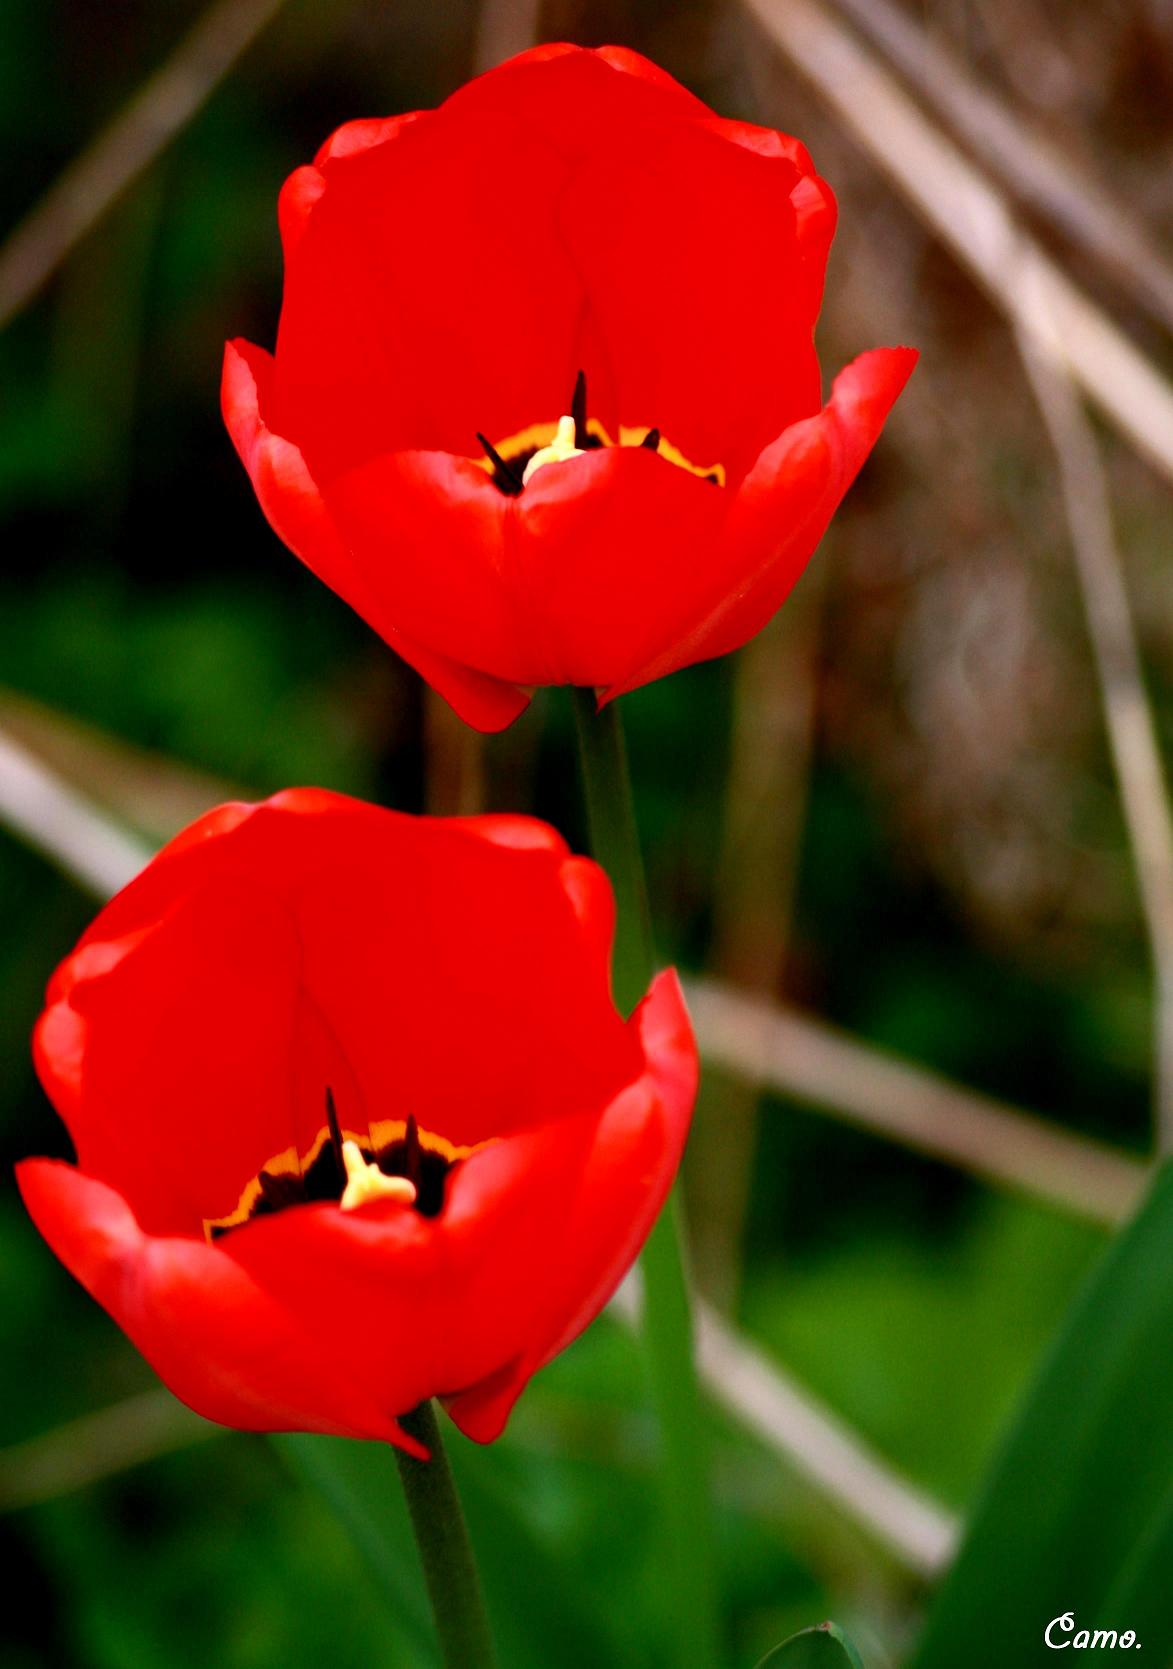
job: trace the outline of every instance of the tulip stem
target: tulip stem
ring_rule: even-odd
[[[496,1658],[474,1555],[453,1475],[444,1449],[434,1403],[428,1401],[400,1419],[401,1426],[428,1449],[431,1457],[426,1463],[396,1447],[395,1454],[424,1573],[445,1669],[494,1669]]]
[[[683,1217],[677,1186],[650,1234],[641,1259],[644,1287],[642,1327],[652,1397],[660,1431],[664,1526],[672,1585],[669,1594],[677,1669],[711,1669],[721,1661],[711,1527],[706,1433],[695,1364]],[[593,690],[576,688],[572,692],[583,783],[593,855],[608,874],[616,896],[617,918],[613,965],[614,997],[622,1013],[627,1015],[644,994],[656,969],[646,889],[622,725],[616,702],[598,710]]]

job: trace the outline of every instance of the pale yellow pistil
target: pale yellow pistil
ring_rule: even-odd
[[[523,475],[523,486],[528,485],[537,469],[549,463],[564,461],[582,454],[582,450],[575,445],[576,433],[575,418],[571,415],[565,415],[559,419],[555,436],[551,444],[536,451],[526,466]]]
[[[347,1140],[342,1143],[342,1156],[347,1175],[347,1183],[340,1200],[341,1210],[351,1210],[376,1200],[393,1199],[410,1206],[416,1202],[417,1188],[407,1177],[385,1175],[376,1164],[368,1160],[356,1142]]]

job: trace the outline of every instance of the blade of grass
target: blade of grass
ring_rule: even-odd
[[[1074,1304],[985,1487],[958,1558],[934,1604],[912,1669],[1026,1669],[1039,1662],[1048,1621],[1076,1609],[1081,1626],[1138,1631],[1142,1616],[1149,1633],[1139,1641],[1149,1659],[1167,1663],[1173,1642],[1173,1590],[1167,1562],[1173,1501],[1173,1415],[1169,1395],[1173,1356],[1173,1163],[1166,1163],[1134,1221],[1114,1240]]]
[[[843,1631],[834,1623],[826,1622],[796,1634],[766,1655],[756,1669],[865,1669],[856,1649]]]
[[[675,1188],[649,1237],[641,1258],[645,1292],[641,1328],[662,1449],[660,1470],[668,1570],[665,1596],[678,1669],[712,1669],[720,1660],[706,1437],[693,1350],[692,1324],[679,1189]],[[593,691],[576,689],[572,693],[593,854],[610,877],[618,910],[612,972],[615,1000],[622,1013],[629,1013],[645,992],[655,971],[650,921],[622,728],[617,702],[598,711]]]

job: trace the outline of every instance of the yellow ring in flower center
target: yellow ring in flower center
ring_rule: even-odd
[[[536,452],[552,447],[558,434],[559,421],[532,424],[494,445],[494,450],[505,463],[513,467],[519,477]],[[598,419],[591,417],[586,422],[588,441],[585,451],[614,446],[642,447],[650,434],[657,432],[650,426],[621,425],[617,443]],[[723,487],[726,483],[726,469],[721,463],[705,466],[694,463],[660,432],[656,449],[658,455],[689,473]],[[491,477],[496,477],[496,467],[490,456],[471,460]]]
[[[341,1202],[353,1174],[341,1157],[341,1149],[352,1144],[369,1166],[377,1167],[387,1177],[406,1176],[399,1167],[410,1144],[415,1148],[417,1199],[411,1204],[424,1215],[435,1216],[443,1204],[444,1186],[449,1170],[493,1140],[462,1146],[415,1126],[414,1120],[378,1120],[362,1132],[339,1128],[337,1145],[329,1123],[321,1129],[303,1155],[292,1145],[266,1161],[246,1184],[233,1211],[225,1216],[203,1220],[204,1233],[209,1242],[253,1219],[303,1203]],[[376,1197],[376,1189],[365,1190],[367,1199]]]

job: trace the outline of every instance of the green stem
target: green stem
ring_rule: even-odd
[[[642,1324],[652,1397],[661,1435],[664,1521],[672,1583],[670,1599],[675,1637],[674,1669],[712,1669],[720,1662],[708,1478],[706,1434],[693,1353],[692,1321],[679,1190],[675,1189],[646,1243],[642,1258],[644,1297]],[[616,896],[617,920],[613,968],[615,999],[622,1013],[629,1013],[645,992],[656,969],[649,913],[621,719],[615,702],[598,711],[593,691],[575,688],[572,694],[593,855],[609,875]]]
[[[455,1483],[442,1442],[434,1404],[426,1401],[410,1414],[401,1417],[400,1425],[430,1451],[430,1461],[421,1461],[397,1448],[395,1454],[422,1565],[445,1669],[494,1669],[496,1658],[475,1560]]]

